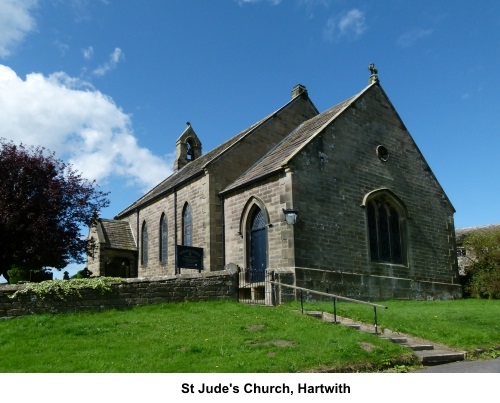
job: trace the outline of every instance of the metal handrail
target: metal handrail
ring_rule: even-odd
[[[333,298],[334,310],[334,322],[332,322],[336,324],[340,322],[337,322],[336,305],[337,299],[358,303],[371,306],[374,308],[374,316],[375,334],[378,334],[377,309],[378,308],[388,309],[388,307],[383,305],[377,304],[372,303],[364,301],[332,294],[304,288],[269,280],[269,283],[298,290],[300,291],[301,299],[301,305],[302,313],[304,313],[303,302],[303,291]]]

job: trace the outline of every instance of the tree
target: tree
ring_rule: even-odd
[[[68,164],[56,158],[54,154],[42,147],[29,147],[22,144],[16,146],[13,142],[0,138],[0,274],[9,280],[8,270],[14,266],[26,271],[50,267],[60,269],[73,262],[82,264],[85,260],[85,253],[89,247],[89,241],[80,237],[80,227],[89,225],[97,216],[100,210],[109,205],[106,193],[99,191],[96,183],[85,179]]]
[[[468,279],[466,286],[466,290],[472,296],[478,298],[487,298],[496,299],[500,298],[500,229],[493,229],[473,231],[465,236],[463,243],[466,249],[469,262],[466,270]]]

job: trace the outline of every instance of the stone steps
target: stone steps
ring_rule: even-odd
[[[304,313],[310,316],[332,323],[343,325],[362,332],[373,334],[390,341],[401,345],[412,350],[422,364],[426,366],[437,365],[466,360],[466,353],[462,351],[457,351],[449,347],[411,336],[406,335],[386,329],[375,329],[374,325],[369,325],[346,318],[337,316],[335,321],[333,315],[328,313],[317,311],[305,311]]]

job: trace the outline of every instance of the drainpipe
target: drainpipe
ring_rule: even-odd
[[[225,248],[225,220],[224,201],[224,197],[221,193],[219,196],[221,201],[221,206],[222,218],[221,222],[222,228],[222,251],[223,265],[223,269],[224,269],[226,265]]]
[[[174,198],[174,244],[175,262],[174,273],[178,275],[178,265],[177,246],[177,232],[178,228],[177,221],[177,191],[175,187],[173,188]]]
[[[136,263],[137,271],[137,277],[138,275],[139,267],[140,263],[140,259],[139,248],[140,244],[139,239],[140,230],[139,227],[140,223],[139,218],[139,208],[137,208],[135,209],[136,213],[136,234],[137,250],[138,254],[137,255],[137,265]]]

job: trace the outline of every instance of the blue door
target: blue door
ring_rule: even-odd
[[[250,282],[264,282],[267,259],[267,227],[264,215],[260,209],[255,212],[251,223],[250,240]]]

